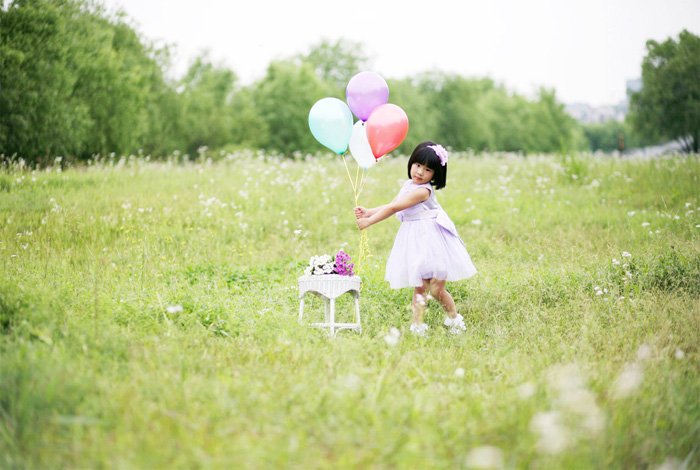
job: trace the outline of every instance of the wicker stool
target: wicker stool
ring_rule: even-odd
[[[359,302],[359,295],[361,284],[361,278],[358,276],[345,276],[334,274],[318,275],[303,276],[299,278],[299,297],[300,301],[299,322],[302,322],[304,311],[304,303],[306,293],[310,293],[325,300],[325,323],[311,323],[310,326],[329,328],[330,337],[334,337],[339,329],[350,329],[355,330],[361,333],[361,326]],[[335,323],[335,299],[341,295],[348,292],[353,296],[355,304],[355,323]]]

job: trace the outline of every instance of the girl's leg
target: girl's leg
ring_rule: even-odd
[[[456,307],[453,298],[445,289],[446,281],[442,280],[431,279],[429,282],[429,290],[432,296],[438,301],[445,311],[450,319],[454,319],[457,315]],[[424,287],[425,285],[425,279],[424,281]]]
[[[422,324],[426,302],[426,296],[430,289],[430,280],[423,280],[423,287],[414,287],[414,292],[412,304],[413,310],[414,323]]]

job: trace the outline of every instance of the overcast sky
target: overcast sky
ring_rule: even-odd
[[[361,1],[307,0],[102,0],[110,10],[122,9],[143,36],[160,44],[175,45],[174,73],[180,77],[194,56],[207,49],[213,61],[234,71],[245,85],[262,77],[271,61],[306,52],[323,39],[332,41],[343,38],[362,43],[371,60],[371,69],[386,78],[403,78],[431,70],[456,73],[465,77],[490,77],[512,91],[531,97],[540,86],[555,88],[559,100],[565,103],[616,104],[625,98],[626,80],[641,77],[641,61],[646,53],[645,43],[648,39],[663,40],[676,37],[684,29],[700,36],[700,0],[423,0],[365,0]]]

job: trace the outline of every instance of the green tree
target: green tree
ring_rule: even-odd
[[[270,64],[265,77],[257,83],[252,93],[255,109],[269,132],[267,149],[278,151],[290,156],[296,151],[313,152],[324,149],[314,138],[309,129],[308,122],[308,115],[311,108],[316,101],[331,94],[332,90],[330,86],[318,78],[309,64],[303,63],[299,64],[289,61],[278,61]]]
[[[354,75],[366,69],[369,61],[362,44],[345,39],[340,39],[333,43],[323,39],[319,44],[312,47],[309,53],[298,57],[302,62],[310,64],[317,76],[322,80],[330,84],[335,90],[334,96],[345,99],[345,91],[348,83]]]
[[[639,132],[679,140],[686,152],[698,152],[700,143],[700,38],[684,29],[680,34],[677,42],[670,38],[661,43],[651,40],[646,43],[647,54],[642,63],[642,90],[631,94],[630,111],[630,119]]]
[[[16,153],[35,161],[58,155],[86,158],[96,153],[133,153],[147,142],[152,149],[167,147],[178,129],[172,123],[171,112],[176,109],[173,92],[163,79],[163,68],[167,61],[167,52],[149,47],[124,21],[124,15],[109,17],[99,4],[80,0],[16,0],[0,13],[0,152],[8,154]]]
[[[184,132],[186,136],[187,146],[187,151],[193,154],[202,146],[219,147],[231,142],[233,138],[233,114],[232,110],[236,76],[231,70],[223,67],[218,67],[211,63],[206,53],[194,60],[180,83],[181,96],[183,101],[184,115]]]
[[[73,94],[77,77],[71,65],[83,59],[70,43],[81,39],[66,25],[65,16],[81,14],[79,6],[69,1],[22,1],[11,4],[9,8],[0,10],[0,98],[0,151],[9,154],[16,153],[37,159],[59,154],[71,154],[77,152],[87,137],[90,120],[88,107]]]

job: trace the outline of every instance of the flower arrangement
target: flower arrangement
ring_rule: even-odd
[[[309,263],[304,272],[305,275],[317,275],[336,274],[346,276],[353,276],[354,274],[353,270],[354,264],[350,263],[351,257],[341,250],[339,250],[334,257],[328,254],[312,256]]]

